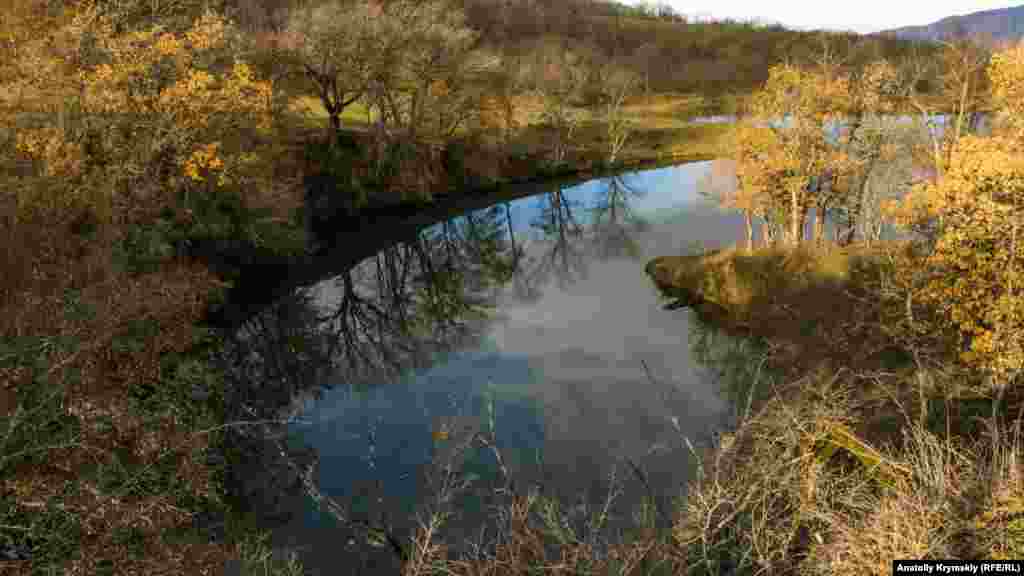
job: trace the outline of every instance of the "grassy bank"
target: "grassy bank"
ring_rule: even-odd
[[[928,357],[926,353],[944,350],[940,341],[927,348],[900,327],[907,303],[897,295],[900,255],[911,249],[909,244],[885,244],[869,247],[729,250],[654,259],[646,269],[663,295],[693,305],[699,317],[735,334],[762,339],[768,351],[762,360],[784,375],[781,382],[752,382],[744,418],[735,432],[723,438],[690,493],[675,528],[676,538],[702,573],[776,571],[829,574],[888,573],[893,558],[1015,558],[1024,553],[1023,494],[1020,425],[1024,399],[1019,386],[1007,390],[1002,403],[994,408],[992,396],[981,393],[979,378],[959,365],[954,350]]]

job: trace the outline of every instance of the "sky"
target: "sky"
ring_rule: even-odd
[[[1024,0],[929,0],[925,2],[912,1],[874,0],[813,2],[806,0],[777,0],[769,3],[750,0],[659,0],[674,7],[676,11],[689,17],[722,19],[755,20],[771,23],[779,22],[789,28],[804,29],[814,29],[818,28],[850,30],[862,33],[875,32],[891,28],[912,25],[924,25],[952,15],[962,15],[985,10],[1010,7],[1024,4]],[[640,0],[630,0],[629,4],[638,4]]]

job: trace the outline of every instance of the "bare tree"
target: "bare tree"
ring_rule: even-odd
[[[541,284],[553,273],[559,286],[565,288],[577,280],[587,277],[588,259],[580,244],[585,232],[583,225],[576,219],[574,211],[578,204],[568,198],[561,187],[557,187],[541,197],[540,214],[530,225],[542,233],[548,245],[532,271],[534,277],[531,281]]]
[[[580,98],[586,79],[586,70],[582,65],[579,56],[557,43],[548,41],[541,44],[536,50],[537,67],[536,91],[543,101],[542,121],[553,131],[551,159],[554,164],[562,163],[573,135],[583,118],[580,112],[572,105]]]
[[[608,147],[608,163],[614,163],[625,144],[630,134],[630,123],[624,113],[624,103],[627,97],[632,94],[638,80],[637,76],[626,68],[614,67],[611,73],[607,74],[604,84],[603,96],[604,100],[604,118],[607,127]]]
[[[938,58],[930,58],[917,52],[912,53],[906,64],[911,73],[906,86],[906,99],[920,115],[921,123],[928,129],[930,149],[930,161],[939,176],[943,174],[953,144],[964,134],[977,128],[981,113],[988,109],[986,66],[991,53],[981,40],[960,34],[952,36],[942,41],[942,47]],[[919,89],[926,85],[938,86],[938,98],[929,98]],[[940,114],[949,114],[952,118],[952,125],[945,121],[941,129],[936,125]]]
[[[375,68],[369,101],[380,113],[381,122],[386,128],[396,129],[412,141],[420,137],[448,139],[479,111],[477,105],[485,87],[484,78],[499,69],[501,61],[497,56],[478,48],[478,34],[467,26],[463,12],[445,0],[422,2],[398,0],[385,4],[376,20],[376,33],[389,39],[381,39],[382,45],[393,50],[393,54],[379,59],[381,65]]]

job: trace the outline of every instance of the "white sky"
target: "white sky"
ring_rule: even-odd
[[[754,0],[660,0],[671,5],[680,13],[692,18],[730,18],[742,20],[755,20],[771,23],[779,22],[788,27],[797,29],[816,28],[851,30],[862,33],[868,33],[901,26],[928,24],[948,16],[969,14],[974,12],[1020,5],[1024,0],[929,0],[925,1],[891,0],[827,0],[823,1],[793,0],[776,0],[772,2],[762,2]],[[640,0],[627,0],[628,4],[637,4]]]

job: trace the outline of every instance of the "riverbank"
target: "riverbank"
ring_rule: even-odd
[[[619,112],[628,129],[626,143],[613,162],[608,162],[609,145],[607,120],[593,108],[572,105],[568,113],[580,119],[573,132],[562,162],[552,163],[549,156],[554,129],[544,123],[541,103],[537,97],[522,95],[513,98],[512,128],[506,137],[493,130],[475,134],[467,140],[465,131],[459,131],[449,148],[460,155],[453,164],[460,172],[444,175],[441,180],[448,183],[433,192],[444,195],[448,186],[470,188],[473,192],[483,188],[496,188],[538,177],[561,177],[594,170],[623,170],[632,167],[707,160],[723,155],[723,137],[730,126],[726,123],[692,123],[694,118],[736,108],[740,99],[714,100],[691,94],[655,94],[648,96],[635,96],[625,100]],[[309,146],[317,146],[328,123],[326,112],[316,98],[309,96],[292,97],[287,109],[287,124],[291,126],[292,155],[296,158],[288,164],[297,164]],[[342,124],[363,147],[372,143],[368,128],[373,118],[357,102],[341,116]],[[367,198],[368,203],[395,203],[382,199]]]
[[[1024,487],[1019,480],[1020,408],[1024,406],[1021,390],[1008,390],[996,415],[990,398],[966,393],[973,377],[959,367],[953,350],[922,362],[923,347],[900,328],[906,305],[892,290],[910,244],[883,243],[870,246],[715,251],[702,254],[655,258],[645,268],[662,295],[693,307],[699,318],[731,333],[760,340],[767,351],[761,360],[782,378],[753,380],[747,389],[733,392],[748,403],[736,432],[725,436],[705,462],[704,474],[692,488],[675,526],[675,535],[690,561],[715,574],[728,567],[740,573],[756,567],[824,574],[880,573],[888,570],[892,558],[1015,558],[1024,553]],[[993,440],[992,425],[1004,428],[1002,440]]]

